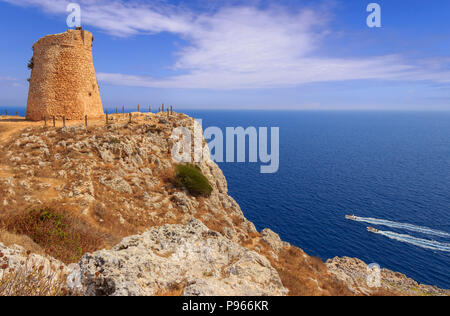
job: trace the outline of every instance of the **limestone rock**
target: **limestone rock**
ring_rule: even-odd
[[[340,280],[344,281],[352,292],[359,295],[359,294],[368,295],[383,289],[399,293],[403,295],[425,295],[446,296],[450,295],[450,291],[438,289],[437,287],[425,285],[420,285],[415,281],[400,273],[385,269],[380,269],[380,287],[373,287],[374,283],[368,282],[370,270],[368,265],[360,259],[344,257],[337,257],[327,261],[326,264],[331,273],[335,274]]]
[[[287,244],[281,240],[280,236],[271,230],[267,228],[261,232],[262,240],[266,242],[274,251],[278,253],[283,247]]]
[[[121,177],[117,176],[110,180],[104,178],[100,178],[100,183],[101,183],[115,191],[125,193],[129,193],[131,194],[133,192],[131,187],[129,183]]]
[[[272,267],[267,259],[256,253],[236,244],[217,233],[208,229],[204,224],[197,220],[193,219],[186,225],[167,225],[151,229],[144,234],[126,238],[119,244],[110,250],[102,250],[92,254],[85,254],[80,263],[80,275],[85,295],[107,295],[116,296],[129,295],[134,296],[163,294],[175,287],[181,287],[183,295],[216,295],[236,296],[284,295],[288,292],[283,286],[276,270]]]

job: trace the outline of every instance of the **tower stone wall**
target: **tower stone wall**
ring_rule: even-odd
[[[27,106],[26,119],[34,121],[42,120],[45,115],[48,119],[53,116],[60,118],[64,117],[69,120],[79,120],[85,117],[99,117],[104,115],[99,89],[94,67],[92,54],[93,36],[90,32],[83,30],[69,30],[64,33],[46,36],[38,40],[33,46],[33,68],[31,74]]]

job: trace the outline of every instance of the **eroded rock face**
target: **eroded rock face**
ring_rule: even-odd
[[[180,288],[182,295],[193,296],[203,295],[219,296],[239,296],[284,295],[288,292],[283,286],[278,274],[266,258],[237,244],[210,230],[200,221],[193,219],[186,225],[165,225],[161,227],[151,229],[143,234],[126,238],[111,250],[102,250],[92,254],[87,254],[81,259],[79,272],[84,289],[85,295],[91,295],[134,296],[163,294],[169,292],[174,288]]]
[[[446,290],[442,290],[434,286],[422,285],[400,273],[385,269],[380,269],[380,280],[379,287],[374,286],[375,282],[368,276],[371,272],[368,265],[360,259],[344,257],[337,257],[327,261],[326,264],[329,270],[341,280],[345,282],[351,291],[356,294],[369,295],[377,292],[381,290],[386,290],[392,292],[400,293],[403,295],[425,295],[446,296],[450,295],[450,291]]]
[[[271,230],[267,228],[261,231],[261,236],[262,240],[268,244],[274,251],[278,253],[284,247],[290,245],[281,240],[280,236]]]

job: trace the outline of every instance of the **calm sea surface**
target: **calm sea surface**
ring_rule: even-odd
[[[260,164],[242,163],[221,163],[220,166],[228,180],[230,193],[241,206],[246,216],[260,229],[268,227],[280,234],[283,239],[300,247],[310,254],[326,259],[336,256],[358,257],[368,263],[377,263],[383,267],[401,272],[420,282],[450,289],[450,113],[382,112],[287,112],[241,111],[188,111],[190,115],[203,120],[203,126],[234,127],[280,127],[280,168],[278,173],[269,175],[260,174]],[[381,234],[367,233],[366,226],[372,226],[380,230]],[[358,221],[345,220],[345,214],[356,214]]]

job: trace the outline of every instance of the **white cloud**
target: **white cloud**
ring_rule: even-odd
[[[7,86],[10,86],[15,88],[20,87],[26,86],[17,78],[16,78],[8,76],[0,76],[0,82],[6,83]]]
[[[151,4],[135,1],[79,0],[82,10],[82,24],[96,27],[115,36],[127,37],[137,34],[168,32],[178,35],[189,43],[176,52],[177,59],[172,68],[184,74],[161,79],[113,73],[98,73],[99,80],[105,83],[130,86],[174,88],[246,89],[293,86],[313,82],[337,81],[367,79],[394,80],[426,80],[440,82],[450,82],[450,72],[441,72],[434,62],[429,65],[411,65],[403,62],[401,56],[383,56],[361,59],[347,58],[317,57],[324,35],[328,32],[326,15],[307,9],[290,11],[279,6],[275,6],[264,9],[247,6],[234,7],[228,6],[220,8],[211,13],[193,11],[183,7],[170,6],[165,2],[155,2]],[[55,14],[66,14],[65,9],[69,1],[59,0],[22,0],[20,5],[39,6],[47,12]],[[2,0],[16,4],[13,0]]]
[[[20,2],[16,0],[0,0],[15,5],[26,7],[39,7],[48,13],[62,15],[67,15],[66,9],[68,4],[74,2],[80,4],[82,12],[82,24],[93,26],[114,35],[123,37],[143,33],[152,33],[165,32],[182,33],[189,32],[190,24],[193,15],[189,11],[157,1],[149,3],[145,3],[141,1],[99,0],[75,0],[71,1],[63,0],[21,0]]]
[[[0,76],[0,81],[17,81],[17,79],[12,77],[6,76]]]

